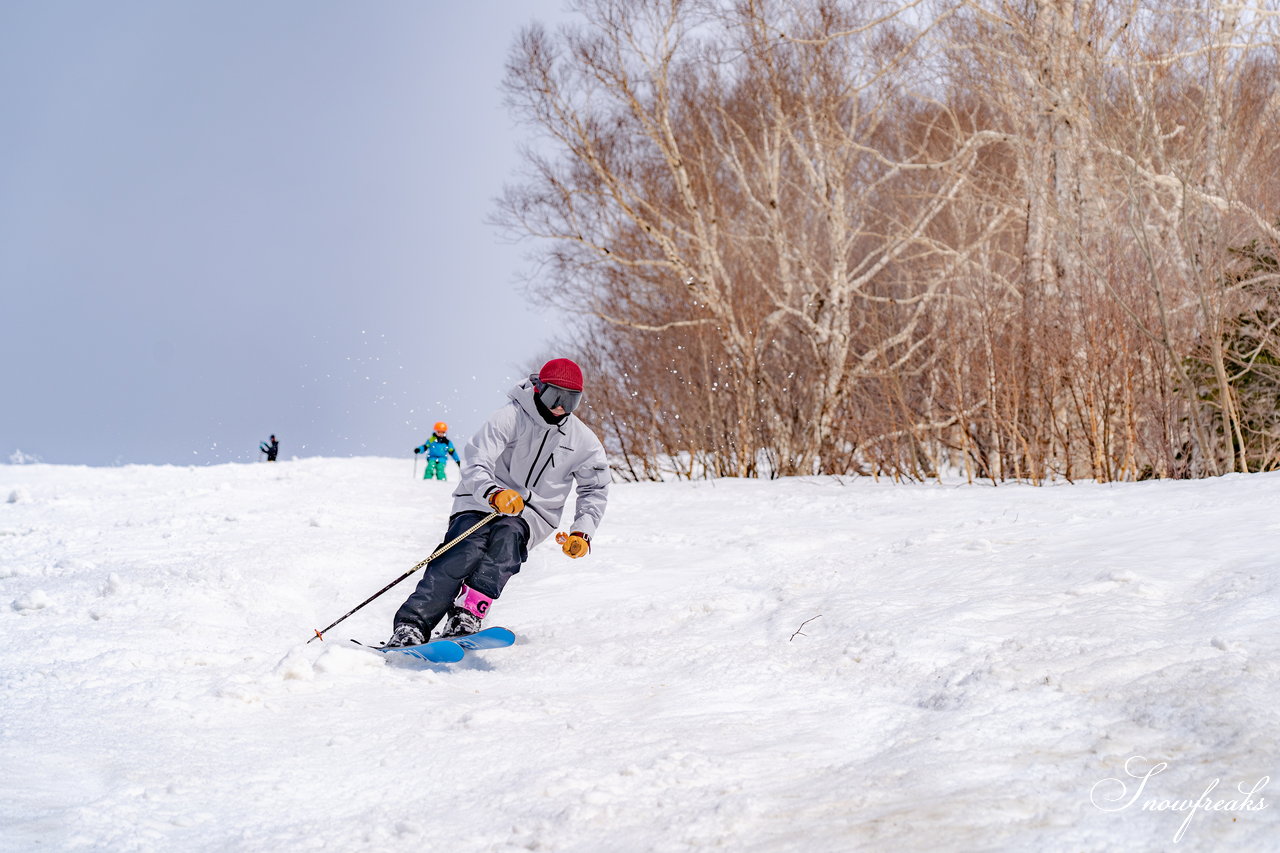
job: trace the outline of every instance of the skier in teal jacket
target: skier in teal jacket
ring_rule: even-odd
[[[447,436],[447,423],[439,422],[434,425],[434,432],[424,445],[415,448],[414,453],[419,454],[425,451],[428,455],[423,479],[430,479],[434,476],[438,480],[446,480],[446,469],[447,461],[450,456],[461,467],[460,458],[453,443]]]

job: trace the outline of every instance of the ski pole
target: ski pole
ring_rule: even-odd
[[[416,468],[418,457],[418,453],[415,452],[413,458],[413,477],[415,480],[417,479]]]
[[[447,551],[501,513],[494,511],[449,542],[443,545],[432,554],[417,564],[360,604],[323,629],[315,629],[315,636],[309,639],[307,644],[317,638],[323,640],[323,633],[328,631],[402,581]]]

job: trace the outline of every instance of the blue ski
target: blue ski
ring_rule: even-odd
[[[505,627],[490,627],[473,634],[453,637],[444,642],[452,642],[469,651],[507,647],[513,645],[515,641],[514,633]]]
[[[461,646],[450,640],[434,640],[420,645],[396,647],[389,647],[368,645],[353,639],[351,641],[360,647],[385,654],[398,654],[433,663],[450,663],[462,660],[465,653]]]
[[[364,648],[386,654],[398,654],[433,663],[452,663],[462,660],[466,650],[477,650],[506,647],[514,644],[514,634],[510,630],[500,627],[492,627],[473,634],[443,639],[432,640],[419,645],[398,647],[370,646],[353,639],[352,642]]]

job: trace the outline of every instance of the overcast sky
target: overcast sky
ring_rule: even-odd
[[[529,243],[510,245],[486,221],[504,184],[516,179],[520,133],[505,110],[498,85],[515,32],[535,18],[551,25],[563,20],[562,0],[381,0],[375,3],[299,0],[216,2],[44,0],[0,4],[0,366],[0,464],[18,451],[46,462],[90,464],[252,462],[268,433],[280,436],[282,456],[409,455],[442,418],[459,446],[504,397],[506,389],[550,353],[555,318],[527,304],[520,281],[532,271]]]

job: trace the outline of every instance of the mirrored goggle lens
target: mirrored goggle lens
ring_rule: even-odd
[[[549,411],[561,406],[566,413],[572,413],[580,403],[582,396],[582,392],[562,388],[558,386],[546,384],[540,398]]]

